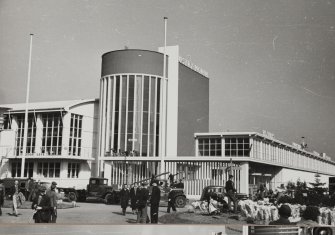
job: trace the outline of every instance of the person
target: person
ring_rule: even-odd
[[[1,208],[3,207],[5,198],[5,186],[3,184],[3,180],[0,180],[0,217],[2,214],[2,210]]]
[[[27,199],[28,201],[32,201],[33,189],[34,191],[35,183],[34,181],[30,176],[26,185],[27,189],[27,196],[28,194]]]
[[[155,175],[153,173],[150,180],[150,186],[154,185],[152,184],[154,183],[158,184],[158,180],[157,180]]]
[[[175,198],[173,192],[172,194],[172,190],[171,189],[168,195],[168,202],[167,213],[170,213],[171,207],[173,211],[176,212],[175,202]]]
[[[279,188],[278,186],[275,191],[275,197],[274,195],[275,199],[275,203],[277,203],[281,201],[279,200],[285,196],[285,187],[282,183]]]
[[[51,209],[50,210],[51,213],[50,218],[50,223],[56,223],[57,215],[57,195],[55,190],[56,190],[57,183],[53,181],[51,185],[49,190],[47,190],[46,195],[49,198],[50,202]]]
[[[172,186],[174,181],[174,176],[171,172],[168,178],[170,182],[170,186]]]
[[[226,182],[225,187],[227,193],[228,201],[229,210],[231,210],[231,202],[233,202],[233,206],[234,206],[233,212],[236,213],[237,211],[237,200],[235,196],[236,189],[235,188],[233,180],[233,175],[229,175],[229,180]]]
[[[263,199],[269,195],[267,195],[268,193],[267,189],[265,185],[266,184],[260,184],[260,186],[257,192],[257,200],[265,200]]]
[[[151,198],[150,197],[150,202],[151,206],[150,211],[151,223],[158,223],[158,216],[159,204],[161,195],[160,194],[161,192],[156,182],[153,183]]]
[[[284,204],[278,209],[279,219],[275,221],[272,221],[268,224],[271,225],[293,225],[296,223],[291,223],[288,218],[291,216],[291,208],[287,205]]]
[[[179,179],[179,183],[175,186],[178,188],[184,188],[184,182],[183,184],[182,179]]]
[[[129,191],[126,184],[124,184],[120,192],[120,204],[122,209],[122,213],[125,217],[126,213],[126,208],[128,207],[129,201]]]
[[[138,188],[137,183],[134,183],[130,190],[130,205],[132,209],[133,214],[136,214],[136,196]]]
[[[302,220],[297,224],[300,226],[312,227],[320,225],[318,223],[318,216],[320,216],[320,212],[318,207],[314,206],[307,206],[305,210],[302,214]]]
[[[35,223],[48,223],[52,220],[50,219],[51,215],[51,210],[52,210],[50,198],[46,195],[46,187],[44,186],[40,186],[39,191],[37,195],[33,201],[32,205],[32,209],[36,211],[35,212],[33,216],[33,218],[35,221]]]
[[[135,198],[136,211],[137,215],[137,223],[140,223],[141,221],[141,217],[139,204],[141,193],[142,188],[143,190],[142,184],[140,184],[137,189],[136,195]]]
[[[142,187],[137,194],[137,204],[139,223],[148,223],[149,221],[147,211],[147,204],[149,197],[149,190],[147,189],[148,183],[144,182],[142,183]]]
[[[11,187],[11,191],[13,206],[12,205],[13,212],[12,214],[16,216],[17,218],[18,216],[18,211],[17,207],[18,209],[19,199],[19,187],[18,182],[19,184],[18,180],[15,180],[14,184],[15,185]]]

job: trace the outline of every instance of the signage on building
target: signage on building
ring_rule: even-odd
[[[191,61],[179,56],[179,62],[191,69],[200,74],[208,78],[209,78],[209,75],[207,71],[192,63]]]
[[[269,132],[270,131],[263,130],[262,133],[264,135],[271,139],[274,139],[275,138],[273,133]]]

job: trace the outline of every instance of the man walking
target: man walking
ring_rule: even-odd
[[[126,208],[128,207],[129,201],[129,191],[126,184],[124,184],[123,187],[120,192],[120,202],[122,210],[122,214],[125,216],[126,212]]]
[[[17,218],[18,216],[18,208],[17,210],[18,206],[19,200],[18,194],[19,196],[19,189],[18,180],[15,180],[14,185],[15,186],[12,186],[11,190],[13,206],[12,208],[13,210],[13,216],[14,214]]]
[[[3,180],[0,180],[0,216],[2,215],[2,211],[1,207],[2,208],[4,204],[5,194],[5,188],[3,184]]]
[[[46,196],[49,198],[50,202],[50,207],[51,214],[50,219],[50,223],[56,223],[57,215],[57,196],[55,191],[56,189],[57,184],[56,182],[52,182],[50,189],[46,192]]]
[[[150,210],[151,223],[158,223],[158,214],[160,198],[160,192],[161,194],[159,187],[158,187],[156,182],[155,182],[151,185],[153,185],[152,192],[150,200],[151,207]]]
[[[51,213],[51,202],[49,198],[46,194],[46,187],[44,186],[40,186],[39,191],[39,192],[33,201],[32,205],[32,209],[36,210],[36,211],[33,216],[33,218],[35,221],[35,223],[48,223],[52,220],[50,219]]]
[[[134,183],[132,188],[130,190],[130,202],[132,210],[132,211],[135,215],[136,211],[136,195],[138,190],[137,183]]]
[[[235,196],[235,194],[236,190],[234,186],[234,182],[232,181],[233,177],[233,175],[229,175],[229,179],[226,183],[225,188],[227,193],[228,201],[229,210],[231,210],[231,202],[233,202],[234,207],[233,212],[236,213],[237,211],[237,200]]]
[[[142,182],[142,187],[138,193],[136,194],[138,195],[137,200],[138,215],[139,223],[148,223],[147,207],[147,203],[149,198],[149,192],[147,188],[147,184],[148,185],[145,181],[143,184]]]
[[[171,189],[168,195],[168,204],[167,213],[171,213],[170,212],[171,207],[173,211],[176,212],[175,202],[175,198],[172,192],[172,191]]]

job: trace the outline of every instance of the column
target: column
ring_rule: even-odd
[[[42,148],[43,130],[43,125],[42,116],[41,114],[37,114],[36,121],[36,130],[35,147],[35,153],[40,156]]]
[[[69,145],[70,133],[70,129],[71,113],[67,112],[63,117],[62,121],[63,125],[62,130],[62,150],[61,154],[62,156],[66,156],[68,155]]]
[[[240,168],[241,166],[240,188],[240,192],[248,194],[249,192],[249,162],[242,162]]]

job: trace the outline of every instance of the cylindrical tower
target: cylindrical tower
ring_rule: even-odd
[[[122,152],[127,151],[136,156],[159,156],[160,115],[162,86],[161,88],[163,69],[163,54],[153,51],[126,49],[105,53],[102,57],[102,72],[100,82],[100,107],[99,156],[108,156],[113,155],[113,152]]]

